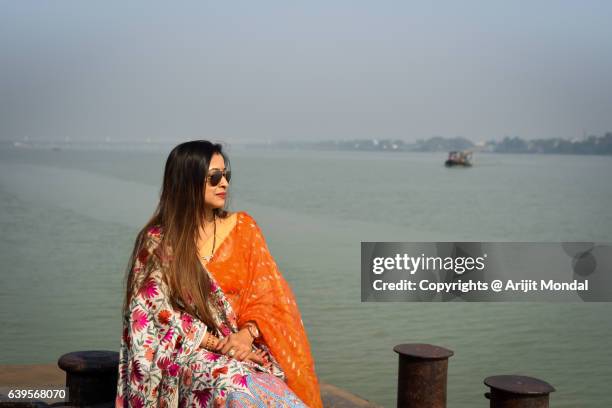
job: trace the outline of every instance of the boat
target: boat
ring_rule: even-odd
[[[450,151],[448,157],[448,158],[445,162],[445,166],[450,167],[457,166],[461,166],[468,167],[472,166],[471,161],[472,155],[472,151]]]

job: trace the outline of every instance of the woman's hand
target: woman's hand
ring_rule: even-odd
[[[265,351],[260,349],[259,348],[256,352],[252,352],[247,356],[246,360],[249,360],[261,365],[262,365],[266,362],[265,355]]]
[[[221,340],[218,344],[216,350],[222,354],[226,354],[241,361],[248,357],[251,352],[253,339],[248,330],[243,329],[236,333],[233,333]],[[232,355],[230,355],[230,351],[234,351]]]

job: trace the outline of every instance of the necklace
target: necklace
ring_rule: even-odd
[[[208,263],[214,254],[216,243],[216,216],[213,212],[213,244],[211,252],[212,253],[208,256],[202,256],[201,258],[205,260]]]

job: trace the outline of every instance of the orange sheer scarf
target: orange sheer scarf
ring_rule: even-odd
[[[242,327],[247,321],[255,320],[261,332],[262,338],[285,372],[288,386],[311,408],[322,408],[319,386],[308,340],[294,295],[290,287],[281,274],[269,251],[262,233],[255,220],[245,212],[236,213],[236,225],[223,241],[206,266],[213,275],[226,295],[238,317],[238,326]]]

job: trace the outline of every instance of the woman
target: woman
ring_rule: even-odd
[[[204,141],[192,141],[175,146],[167,159],[160,201],[154,215],[138,235],[129,264],[124,311],[124,326],[121,347],[116,406],[277,407],[322,407],[317,379],[307,337],[292,290],[282,276],[269,252],[260,229],[246,212],[231,213],[225,212],[230,174],[229,165],[220,145]]]

